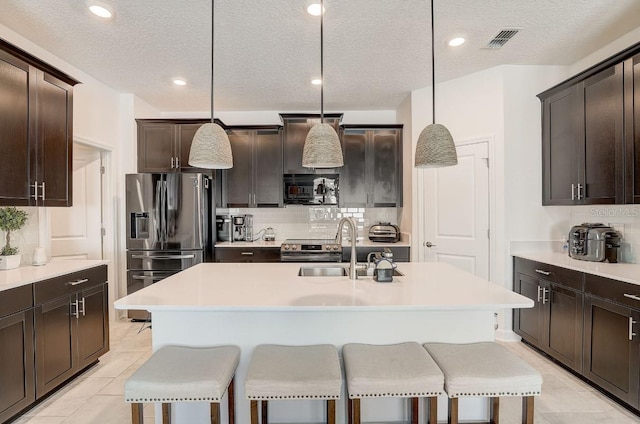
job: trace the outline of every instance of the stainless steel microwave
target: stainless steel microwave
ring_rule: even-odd
[[[339,178],[338,174],[284,174],[284,204],[291,204],[314,205],[338,205],[339,193]]]

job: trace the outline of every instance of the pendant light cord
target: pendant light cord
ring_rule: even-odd
[[[434,124],[436,123],[435,116],[435,64],[434,31],[434,2],[435,1],[431,0],[431,51],[432,73],[432,123]]]
[[[324,98],[323,89],[324,85],[323,64],[323,26],[324,4],[324,0],[321,0],[320,15],[320,39],[321,43],[320,50],[321,83],[321,123],[324,123]]]
[[[211,91],[211,96],[210,100],[211,106],[211,123],[214,124],[214,33],[215,35],[214,26],[215,4],[215,0],[212,0],[211,28]]]

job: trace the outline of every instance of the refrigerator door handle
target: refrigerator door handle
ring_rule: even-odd
[[[155,255],[157,256],[151,255],[132,255],[131,258],[134,259],[143,259],[160,260],[164,260],[187,259],[194,259],[196,255],[192,254],[189,254],[185,255]]]
[[[162,182],[160,180],[156,182],[155,195],[155,205],[154,210],[155,220],[156,238],[158,241],[162,241],[162,227],[163,229],[161,212],[162,194],[161,190],[162,186]]]
[[[161,207],[162,221],[162,242],[168,242],[167,215],[167,184],[166,180],[162,182],[162,203]]]

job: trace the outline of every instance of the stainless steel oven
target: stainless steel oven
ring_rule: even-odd
[[[342,247],[340,243],[336,243],[334,239],[287,239],[282,243],[280,251],[280,257],[282,262],[342,262]]]

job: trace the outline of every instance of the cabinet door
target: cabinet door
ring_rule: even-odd
[[[540,347],[543,345],[543,334],[542,330],[544,322],[542,311],[541,294],[542,288],[538,280],[524,274],[517,273],[515,278],[514,291],[533,300],[534,304],[534,308],[522,308],[513,310],[514,324],[514,331],[525,340],[535,346]]]
[[[35,70],[31,68],[24,62],[0,50],[0,90],[3,99],[0,103],[0,158],[12,158],[2,162],[2,179],[0,179],[0,206],[25,206],[31,204],[32,184],[29,159],[30,146],[29,127],[30,86],[35,79]]]
[[[78,296],[80,312],[80,316],[78,320],[78,341],[79,361],[78,365],[79,369],[83,368],[98,360],[100,356],[108,351],[109,347],[108,304],[108,287],[106,283],[101,285],[81,292]]]
[[[321,121],[319,116],[315,117],[284,118],[284,173],[293,174],[312,174],[317,172],[311,168],[306,168],[302,166],[302,158],[305,140],[309,131],[313,126]],[[325,117],[324,122],[334,127],[337,133],[340,118]]]
[[[175,124],[167,123],[146,123],[138,125],[138,172],[168,172],[175,171]]]
[[[375,207],[394,207],[401,206],[402,195],[399,181],[401,177],[401,153],[399,149],[400,144],[400,130],[377,129],[370,132],[370,157],[372,173],[371,183],[372,185],[370,199],[368,203]]]
[[[34,401],[35,397],[34,379],[33,320],[33,309],[0,318],[0,422],[4,422]]]
[[[585,296],[585,319],[584,358],[583,375],[620,399],[638,409],[638,400],[640,377],[640,354],[638,338],[638,323],[640,319],[640,312],[610,302],[589,296]]]
[[[207,172],[207,170],[200,168],[190,166],[188,163],[191,146],[194,136],[197,131],[203,124],[198,123],[196,124],[181,124],[177,125],[177,140],[176,145],[177,153],[176,151],[177,163],[174,165],[182,172]]]
[[[350,207],[364,207],[368,205],[369,193],[369,188],[366,177],[367,171],[366,149],[367,141],[367,130],[343,130],[342,138],[344,165],[339,171],[340,175],[339,186],[339,201],[341,206]]]
[[[257,130],[254,140],[254,154],[253,158],[254,168],[254,185],[253,183],[254,194],[253,203],[255,207],[280,207],[283,203],[283,175],[282,160],[283,155],[281,131],[277,130]]]
[[[62,383],[75,373],[77,360],[75,354],[77,350],[75,346],[77,326],[77,319],[75,315],[75,295],[58,298],[35,307],[35,335],[36,369],[36,400]]]
[[[625,156],[625,203],[640,203],[640,53],[625,62],[625,68],[624,72],[625,78],[624,84],[625,90]]]
[[[580,145],[579,149],[581,166],[579,179],[584,187],[581,194],[583,198],[581,203],[588,204],[610,204],[623,203],[624,199],[623,186],[624,181],[623,146],[623,64],[619,64],[603,71],[585,80],[581,85],[584,108],[584,135],[580,134]]]
[[[546,284],[543,298],[544,322],[543,327],[545,331],[543,349],[556,359],[578,372],[582,371],[582,350],[583,316],[582,293],[571,290],[556,284]]]
[[[240,207],[249,207],[252,203],[252,187],[251,183],[252,171],[252,154],[253,132],[248,130],[233,130],[228,133],[233,155],[233,167],[226,171],[227,207],[235,208]]]
[[[580,106],[577,87],[573,86],[542,101],[542,139],[543,167],[543,185],[542,189],[543,199],[543,205],[571,205],[575,203],[577,196],[578,173],[577,162],[578,158],[577,143],[580,123],[584,121],[580,119]]]

